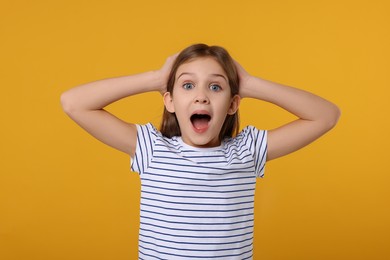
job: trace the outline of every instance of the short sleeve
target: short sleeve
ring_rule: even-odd
[[[245,136],[247,148],[248,148],[253,157],[255,168],[255,173],[257,177],[263,178],[264,176],[265,167],[267,154],[267,131],[258,129],[253,126],[247,126],[242,132]]]
[[[140,174],[142,174],[148,167],[153,155],[154,146],[157,135],[157,129],[151,124],[150,123],[143,125],[136,125],[137,129],[137,137],[136,150],[133,158],[131,158],[131,170]]]

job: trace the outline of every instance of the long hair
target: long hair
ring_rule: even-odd
[[[184,49],[177,57],[172,67],[167,84],[167,91],[173,96],[173,89],[175,82],[176,73],[180,65],[191,61],[197,58],[211,57],[217,61],[227,75],[232,97],[239,93],[239,80],[236,68],[233,59],[223,47],[217,46],[209,46],[205,44],[194,44]],[[163,116],[160,128],[161,133],[166,137],[181,136],[181,131],[175,113],[170,113],[164,108]],[[238,109],[235,114],[226,116],[225,120],[218,138],[221,142],[225,137],[232,137],[238,134],[239,128],[239,120]]]

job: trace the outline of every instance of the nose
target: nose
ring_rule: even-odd
[[[196,96],[195,99],[195,103],[202,104],[207,104],[209,103],[209,99],[206,94],[202,91],[199,91]]]
[[[197,103],[204,104],[208,104],[209,102],[207,98],[205,97],[199,97],[201,98],[196,98],[195,102]]]

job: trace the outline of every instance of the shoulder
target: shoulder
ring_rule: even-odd
[[[263,130],[259,129],[254,126],[250,125],[248,125],[240,131],[236,137],[234,139],[239,140],[237,141],[245,139],[249,137],[255,138],[262,137],[266,137],[267,133],[267,130]]]
[[[255,127],[255,126],[250,125],[243,128],[236,137],[227,140],[227,143],[231,143],[230,144],[241,148],[242,150],[245,146],[248,149],[253,152],[261,150],[261,151],[266,149],[267,143],[267,130],[262,130]]]
[[[159,132],[156,128],[152,123],[148,123],[144,124],[136,124],[137,130],[138,131],[144,131],[155,132],[155,133]]]
[[[177,143],[177,137],[175,136],[171,138],[166,137],[151,123],[148,123],[144,124],[138,124],[136,125],[137,129],[137,143],[148,142],[153,143],[153,144],[157,143],[160,145],[168,145],[173,143]]]
[[[145,123],[147,124],[136,124],[137,132],[137,138],[138,142],[142,137],[142,139],[148,137],[148,139],[155,139],[156,137],[161,136],[161,134],[154,125],[150,123]]]

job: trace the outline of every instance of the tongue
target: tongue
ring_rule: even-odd
[[[194,127],[198,130],[203,130],[207,128],[208,126],[208,122],[210,121],[206,118],[197,118],[193,120],[193,123],[192,121]]]

